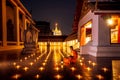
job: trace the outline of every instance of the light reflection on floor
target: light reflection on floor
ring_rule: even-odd
[[[64,65],[63,61],[62,60],[65,56],[65,54],[66,52],[59,51],[61,50],[60,47],[53,46],[51,47],[50,48],[48,52],[47,49],[48,48],[40,48],[41,53],[36,53],[38,54],[33,53],[19,58],[15,60],[0,62],[0,79],[7,80],[13,79],[26,80],[32,80],[36,79],[45,80],[47,79],[52,80],[120,80],[120,74],[115,75],[114,73],[112,76],[112,68],[110,67],[114,66],[114,72],[117,71],[117,73],[120,73],[120,71],[115,70],[120,68],[119,66],[115,67],[116,64],[117,66],[117,63],[113,61],[112,63],[112,59],[110,59],[109,63],[103,62],[106,61],[106,58],[104,59],[91,60],[90,56],[79,56],[78,62],[75,64],[67,65],[69,66]],[[107,62],[109,60],[108,58]]]

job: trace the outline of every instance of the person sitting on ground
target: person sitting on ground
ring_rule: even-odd
[[[71,63],[76,63],[78,56],[77,52],[73,49],[73,46],[70,46],[71,54],[72,55],[66,58],[63,59],[65,60],[63,60],[66,65],[70,64]]]

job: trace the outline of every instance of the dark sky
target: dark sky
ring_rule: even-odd
[[[32,9],[32,15],[34,20],[46,21],[50,22],[51,26],[51,30],[53,28],[55,23],[58,22],[58,25],[61,30],[62,30],[63,34],[70,34],[72,31],[73,18],[75,13],[76,1],[77,0],[22,0],[23,4],[24,3],[28,10],[30,10],[31,7]]]

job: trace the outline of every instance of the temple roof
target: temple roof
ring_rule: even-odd
[[[98,0],[98,3],[97,8],[100,10],[120,10],[120,0]],[[90,3],[94,5],[96,4],[96,0],[89,0],[89,4]]]

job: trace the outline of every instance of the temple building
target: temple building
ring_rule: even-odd
[[[50,22],[42,21],[36,21],[36,27],[39,31],[40,29],[39,36],[39,37],[42,36],[48,36],[53,34],[51,29],[50,28]]]
[[[57,24],[56,22],[55,27],[52,31],[53,31],[53,35],[56,36],[61,36],[62,34],[62,33],[58,26],[58,22]]]
[[[82,7],[80,15],[80,18],[78,26],[78,38],[80,42],[80,54],[85,54],[91,55],[97,57],[120,57],[120,4],[119,6],[120,2],[117,0],[80,0],[82,3],[82,5],[78,5]]]
[[[34,26],[35,24],[35,23],[32,19],[32,17],[30,13],[28,11],[23,5],[20,0],[0,0],[0,8],[1,6],[0,13],[0,51],[9,50],[17,49],[21,49],[23,48],[24,34],[24,30],[26,30],[30,25]]]

